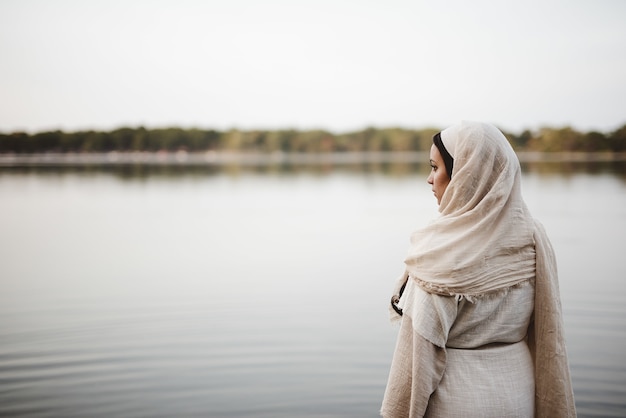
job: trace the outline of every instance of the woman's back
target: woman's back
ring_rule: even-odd
[[[446,368],[439,385],[430,398],[425,417],[534,417],[534,384],[533,363],[526,341],[526,337],[534,306],[534,289],[530,282],[507,290],[482,297],[472,302],[465,299],[458,301],[448,296],[446,303],[457,303],[457,313],[449,332],[446,347]]]
[[[502,292],[477,298],[473,302],[463,299],[458,302],[458,312],[449,333],[446,346],[449,348],[472,349],[492,344],[507,344],[519,342],[525,338],[527,333],[534,307],[534,288],[530,282],[525,282],[519,285]]]
[[[530,281],[508,289],[470,300],[453,296],[442,296],[426,292],[413,280],[409,280],[398,305],[404,312],[398,338],[399,342],[397,350],[406,353],[394,356],[389,384],[397,390],[388,391],[383,409],[393,410],[397,406],[403,405],[404,413],[394,413],[393,416],[462,417],[532,417],[534,413],[534,383],[533,364],[526,338],[534,307],[534,287]]]

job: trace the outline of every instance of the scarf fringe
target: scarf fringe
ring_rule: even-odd
[[[525,279],[508,287],[478,294],[467,294],[450,292],[445,290],[441,287],[424,281],[422,280],[409,277],[408,280],[415,280],[415,283],[421,288],[428,293],[455,298],[456,302],[466,300],[471,303],[475,303],[480,300],[498,297],[507,295],[511,290],[523,287],[529,285],[535,286],[535,278]],[[388,307],[390,323],[395,326],[399,325],[402,318],[392,307],[390,303]],[[400,295],[395,295],[396,303],[398,303],[400,299]]]
[[[509,293],[510,290],[519,288],[528,284],[535,285],[535,278],[524,279],[519,282],[507,287],[481,293],[474,294],[458,293],[451,291],[446,286],[441,286],[416,278],[408,277],[414,281],[425,291],[429,293],[444,296],[454,297],[456,301],[466,300],[471,303],[475,303],[477,300],[505,296]]]

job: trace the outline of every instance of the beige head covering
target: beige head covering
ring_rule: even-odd
[[[441,138],[444,146],[452,158],[455,158],[456,154],[456,145],[460,130],[463,125],[462,124],[458,124],[450,127],[441,132]]]
[[[477,296],[514,285],[533,278],[535,274],[535,254],[533,237],[534,225],[533,220],[521,196],[521,170],[517,156],[502,133],[492,125],[465,121],[442,131],[441,137],[445,147],[454,159],[454,167],[451,179],[442,197],[439,209],[441,215],[424,228],[412,233],[411,245],[405,262],[408,274],[428,291],[448,295]]]

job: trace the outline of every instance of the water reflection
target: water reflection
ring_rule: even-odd
[[[584,173],[590,175],[602,175],[607,174],[612,175],[626,182],[626,162],[622,161],[558,161],[554,162],[521,162],[522,172],[537,174],[543,176],[564,177],[568,177],[578,173]]]
[[[427,175],[430,168],[427,153],[414,152],[410,153],[342,153],[329,154],[227,155],[221,160],[214,157],[208,160],[204,154],[176,158],[176,153],[165,160],[157,154],[150,154],[138,156],[129,155],[122,160],[118,155],[113,160],[105,154],[89,158],[79,155],[68,158],[61,156],[42,156],[38,157],[0,156],[0,172],[9,173],[27,173],[49,175],[68,173],[87,175],[97,173],[108,173],[123,179],[137,179],[150,177],[209,176],[224,173],[235,176],[242,174],[269,174],[288,175],[305,173],[315,175],[325,175],[337,172],[364,174],[379,174],[398,177],[419,174]],[[568,176],[582,172],[592,175],[601,174],[612,174],[626,181],[626,156],[619,154],[565,154],[530,154],[519,154],[523,173],[537,173],[543,176]]]
[[[388,161],[371,159],[363,161],[329,160],[300,164],[282,159],[269,164],[63,164],[3,166],[0,174],[0,416],[129,417],[158,416],[289,417],[376,417],[384,389],[396,333],[386,319],[386,299],[406,249],[410,229],[437,213],[426,179],[429,165],[421,160]],[[525,161],[523,187],[528,206],[549,230],[559,258],[566,331],[579,417],[626,415],[625,308],[620,296],[626,274],[619,244],[626,234],[626,199],[623,162],[595,161]]]

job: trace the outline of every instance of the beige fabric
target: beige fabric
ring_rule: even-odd
[[[460,132],[463,128],[463,124],[457,124],[448,128],[441,132],[441,139],[443,144],[445,148],[453,159],[456,158],[456,150],[457,140],[460,135]]]
[[[450,367],[450,358],[477,357],[465,371],[469,377],[478,377],[477,369],[486,368],[492,371],[483,375],[487,380],[482,387],[501,388],[496,393],[484,392],[479,396],[497,400],[505,391],[503,385],[489,386],[490,382],[506,381],[508,373],[513,373],[526,392],[533,367],[525,359],[529,353],[534,361],[536,417],[571,417],[576,415],[564,337],[555,257],[544,229],[533,220],[521,196],[521,170],[516,156],[505,137],[494,126],[473,122],[463,122],[442,132],[442,141],[454,151],[454,167],[451,180],[441,200],[440,209],[441,215],[427,226],[413,233],[405,270],[396,284],[395,295],[408,277],[406,293],[400,300],[404,313],[382,411],[385,417],[405,416],[395,410],[392,404],[410,389],[411,397],[410,405],[421,405],[424,396],[431,397],[430,386],[415,387],[423,381],[430,382],[438,376],[412,376],[411,388],[401,388],[390,379],[400,372],[396,369],[407,367],[407,360],[397,359],[411,354],[411,369],[420,358],[432,361],[432,350],[414,343],[416,337],[406,332],[408,321],[421,342],[427,341],[439,348],[468,350],[461,356],[447,358],[446,383],[461,378]],[[489,367],[496,362],[483,355],[487,343],[491,349],[516,345],[517,353],[510,361],[522,366],[506,373]],[[536,285],[533,303],[518,304],[510,301],[522,291],[527,291],[534,281]],[[501,304],[502,316],[489,310],[493,300]],[[440,401],[430,416],[445,416]],[[435,295],[448,302],[433,302]],[[452,382],[449,398],[454,398],[454,386]],[[390,310],[393,320],[401,317]],[[529,329],[531,313],[535,319]],[[408,416],[422,416],[412,411]],[[524,406],[533,407],[530,399]],[[529,330],[528,347],[525,338]],[[422,365],[419,370],[430,370]],[[423,357],[422,349],[429,353]],[[491,312],[486,317],[480,313]]]
[[[496,345],[472,350],[460,349],[447,349],[447,369],[437,389],[429,401],[424,417],[459,418],[532,418],[534,414],[534,395],[535,391],[531,356],[525,340],[514,344]]]
[[[414,281],[409,281],[400,301],[403,315],[381,412],[386,417],[532,417],[535,396],[532,358],[525,340],[534,305],[534,288],[529,281],[504,291],[478,298],[473,303],[465,299],[427,293]]]
[[[405,262],[408,274],[419,281],[432,292],[473,296],[508,287],[534,277],[535,261],[533,237],[533,220],[521,196],[521,171],[518,159],[508,142],[501,132],[491,125],[473,122],[464,122],[441,132],[450,141],[449,129],[457,134],[455,149],[454,167],[451,180],[442,197],[439,209],[441,215],[427,226],[413,233],[411,237],[411,245]]]
[[[534,322],[529,329],[528,341],[534,359],[536,379],[536,417],[576,417],[575,403],[568,362],[562,317],[556,260],[553,249],[542,225],[537,222],[535,237],[537,254],[535,303]]]
[[[402,321],[397,342],[381,412],[384,417],[402,418],[423,417],[428,407],[430,395],[437,389],[446,367],[446,350],[433,344],[415,331],[411,318],[407,316]]]

